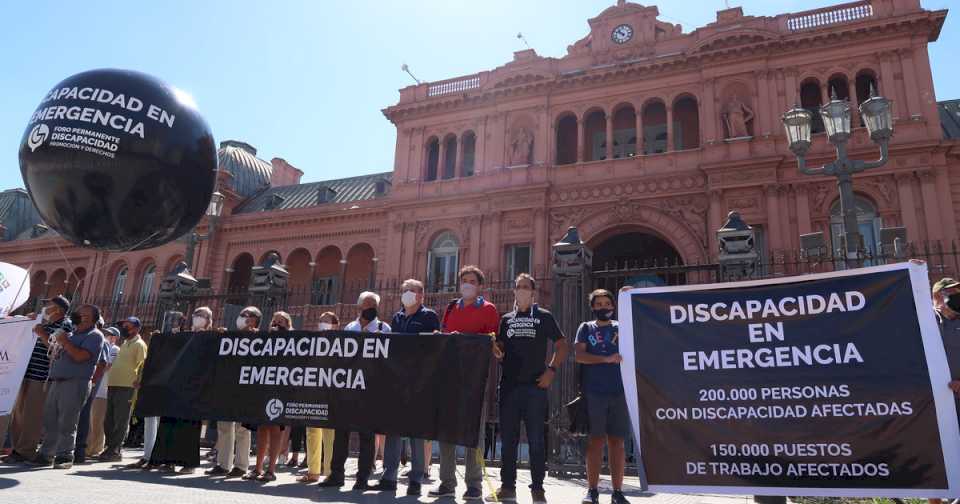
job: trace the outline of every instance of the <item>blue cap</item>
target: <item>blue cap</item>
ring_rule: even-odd
[[[139,328],[139,327],[143,327],[142,326],[140,319],[134,316],[132,316],[125,320]]]

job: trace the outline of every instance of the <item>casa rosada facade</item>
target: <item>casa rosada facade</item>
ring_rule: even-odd
[[[714,22],[689,32],[658,18],[658,8],[620,1],[588,20],[589,34],[571,44],[562,58],[541,57],[532,49],[515,52],[512,61],[490,71],[402,88],[399,101],[382,112],[397,128],[393,171],[315,183],[300,183],[301,172],[279,157],[264,162],[248,144],[228,140],[220,145],[219,191],[226,196],[222,216],[206,219],[198,226],[192,264],[196,277],[209,278],[214,293],[247,288],[252,267],[276,251],[289,272],[289,285],[316,291],[304,304],[336,304],[341,285],[412,277],[426,280],[433,291],[454,286],[459,266],[476,263],[499,281],[525,270],[548,276],[552,245],[573,225],[594,253],[594,267],[619,261],[664,258],[687,264],[716,261],[716,233],[732,209],[756,229],[761,252],[799,249],[799,235],[819,231],[835,246],[840,222],[835,178],[800,175],[781,126],[780,114],[798,104],[813,111],[834,95],[858,104],[869,98],[871,87],[893,101],[894,131],[888,164],[854,178],[860,224],[867,249],[878,247],[880,227],[905,226],[909,241],[953,242],[957,237],[957,212],[960,207],[960,146],[947,126],[959,116],[955,103],[936,101],[927,46],[937,40],[947,12],[923,10],[918,0],[868,0],[768,18],[750,15],[737,8],[718,11]],[[0,197],[5,215],[0,260],[31,267],[34,299],[64,292],[115,303],[149,298],[190,246],[185,240],[133,253],[106,253],[74,246],[44,229],[23,190],[9,190]],[[854,110],[850,157],[875,160],[880,154]],[[815,121],[809,167],[833,161],[835,153]]]

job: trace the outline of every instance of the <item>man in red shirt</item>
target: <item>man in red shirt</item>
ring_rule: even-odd
[[[484,274],[477,266],[465,266],[459,273],[461,298],[455,300],[448,305],[443,315],[441,326],[443,331],[448,333],[489,334],[494,338],[499,327],[500,317],[495,305],[485,300],[479,293],[484,281]],[[455,496],[456,482],[456,446],[448,443],[440,443],[440,477],[441,483],[437,489],[430,492],[431,497],[448,497]],[[482,480],[481,455],[478,448],[465,448],[466,483],[467,489],[463,496],[464,500],[478,500],[482,498]],[[484,432],[481,428],[481,445]],[[494,348],[493,341],[490,348]]]

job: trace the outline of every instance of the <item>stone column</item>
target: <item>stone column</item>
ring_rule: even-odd
[[[444,137],[439,138],[438,160],[436,174],[436,180],[442,180],[444,175],[446,160],[445,162],[446,154],[446,142]],[[429,164],[429,156],[427,156],[428,162]]]
[[[719,136],[717,132],[717,123],[719,116],[716,110],[715,83],[715,79],[707,79],[702,86],[703,92],[700,103],[704,115],[700,119],[700,123],[703,130],[703,137],[700,142],[703,145],[715,142]],[[721,126],[720,131],[723,131]]]
[[[770,240],[768,244],[769,250],[781,249],[785,247],[781,237],[779,204],[777,192],[777,186],[774,184],[769,184],[764,187],[766,197],[767,223],[767,232]]]
[[[919,222],[916,210],[916,206],[914,194],[915,175],[911,172],[902,172],[895,175],[897,186],[900,205],[901,217],[904,226],[907,230],[908,241],[912,241],[921,239]]]
[[[585,136],[585,127],[584,123],[585,119],[577,115],[577,154],[576,159],[578,163],[582,163],[584,161],[586,141]]]
[[[669,152],[675,150],[673,144],[674,140],[673,121],[673,117],[672,104],[666,107],[667,125],[667,138],[665,152]]]
[[[535,234],[533,246],[533,250],[531,256],[533,271],[538,272],[545,272],[545,265],[544,261],[546,257],[545,250],[548,250],[548,238],[546,235],[546,213],[543,208],[535,208],[532,212],[532,217],[534,221],[534,232]]]
[[[923,170],[918,173],[920,182],[924,213],[927,230],[927,239],[935,241],[943,241],[944,235],[940,214],[940,208],[935,184],[936,180],[936,175],[933,170]]]
[[[798,227],[798,234],[807,234],[812,232],[811,217],[810,212],[808,190],[808,186],[801,184],[794,186]]]
[[[795,106],[800,104],[799,90],[797,80],[797,71],[793,67],[782,72],[784,83],[785,95],[784,111],[791,109]]]
[[[498,270],[501,254],[500,255],[501,232],[501,228],[503,212],[499,211],[495,211],[487,215],[491,220],[492,228],[491,234],[488,240],[489,253],[488,257],[490,257],[497,262]]]
[[[892,109],[894,119],[905,118],[909,116],[909,112],[904,109],[906,103],[901,104],[898,96],[895,95],[895,80],[891,53],[882,53],[878,55],[880,62],[880,73],[877,84],[879,88],[877,92],[889,99],[893,100]]]
[[[916,76],[917,71],[914,63],[913,48],[908,49],[899,49],[896,53],[899,57],[906,95],[909,109],[904,115],[910,117],[922,115],[922,106],[920,102],[921,91]]]
[[[606,113],[606,150],[605,155],[607,160],[612,160],[614,153],[613,145],[614,141],[613,124],[613,113]]]
[[[759,137],[770,133],[769,118],[769,112],[764,110],[770,108],[773,104],[768,92],[767,79],[768,72],[765,70],[759,70],[754,72],[758,97],[758,102],[753,104],[754,112],[754,135]]]
[[[643,132],[642,111],[640,107],[634,106],[635,114],[635,125],[637,142],[636,147],[636,155],[644,155],[644,136]]]
[[[851,111],[851,128],[855,128],[860,127],[860,119],[858,105],[858,100],[856,94],[855,78],[853,79],[848,79],[848,94]]]
[[[479,123],[478,132],[475,146],[474,165],[474,175],[478,174],[482,172],[484,168],[486,159],[485,150],[486,152],[487,124],[487,117],[483,117]]]
[[[464,149],[464,136],[462,132],[457,139],[457,148],[455,164],[454,169],[454,177],[463,177],[464,175],[463,171]]]
[[[718,230],[723,223],[724,216],[723,199],[722,200],[723,193],[722,189],[713,189],[708,192],[709,200],[708,223],[708,238],[709,248],[707,256],[708,260],[713,260],[718,252],[718,244],[716,234],[716,230]]]

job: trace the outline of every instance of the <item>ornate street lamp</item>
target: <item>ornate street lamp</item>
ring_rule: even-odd
[[[888,143],[893,131],[891,100],[875,95],[875,91],[871,85],[869,99],[860,104],[860,113],[868,130],[871,140],[880,146],[881,156],[877,161],[852,160],[847,157],[847,142],[851,135],[851,113],[849,103],[845,100],[838,100],[834,92],[830,102],[820,108],[820,112],[829,142],[835,146],[837,154],[835,161],[818,168],[806,168],[805,156],[811,144],[812,113],[797,106],[783,114],[782,119],[790,149],[797,158],[799,172],[808,175],[829,175],[837,177],[844,231],[842,251],[848,264],[853,267],[859,262],[863,248],[862,237],[859,232],[851,177],[856,173],[882,166],[888,161]]]
[[[201,241],[208,240],[213,234],[215,230],[217,220],[221,215],[223,210],[225,197],[220,191],[215,191],[212,195],[206,214],[209,218],[209,231],[207,235],[201,235],[194,230],[188,236],[184,262],[185,262],[189,270],[193,270],[193,262],[196,246]]]

